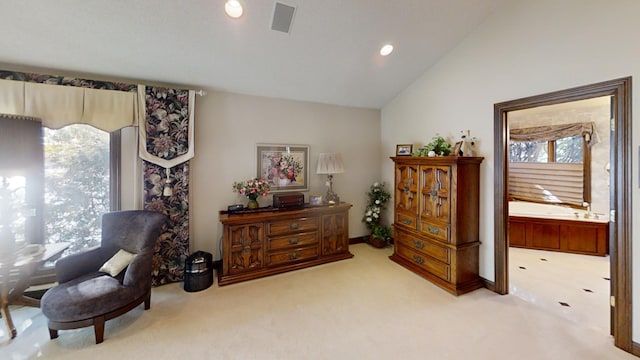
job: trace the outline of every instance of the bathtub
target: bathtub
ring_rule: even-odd
[[[515,247],[602,256],[607,256],[609,239],[608,230],[608,219],[602,214],[586,216],[586,211],[562,206],[515,201],[509,201],[509,246]]]

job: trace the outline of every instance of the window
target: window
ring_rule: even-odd
[[[111,182],[119,180],[111,175],[111,161],[118,158],[117,154],[118,146],[111,150],[111,137],[116,136],[88,125],[77,124],[66,126],[57,130],[45,129],[44,134],[45,176],[44,207],[45,238],[47,243],[70,242],[69,252],[73,253],[99,245],[101,236],[101,215],[117,207],[111,201]]]
[[[512,142],[510,145],[510,162],[549,162],[572,163],[582,163],[585,157],[584,153],[587,148],[583,136],[573,136],[550,141],[529,142]]]
[[[70,125],[57,130],[43,128],[37,119],[0,116],[0,152],[13,155],[0,157],[0,237],[2,241],[19,244],[70,242],[69,253],[74,253],[99,244],[101,232],[101,217],[103,213],[119,209],[120,130],[109,133],[85,124]]]
[[[569,131],[554,133],[554,126],[537,128],[519,129],[511,136],[509,174],[509,193],[511,198],[528,201],[566,204],[577,207],[584,207],[584,202],[590,202],[590,149],[586,140],[591,133],[575,135],[575,131]],[[576,127],[583,132],[584,126]],[[520,138],[522,141],[513,141]]]

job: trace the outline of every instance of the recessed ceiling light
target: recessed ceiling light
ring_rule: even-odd
[[[239,18],[243,13],[243,8],[241,3],[237,0],[227,0],[225,4],[225,13],[232,18]]]
[[[380,49],[380,53],[382,56],[386,56],[392,53],[393,49],[394,49],[392,45],[391,44],[387,44],[381,47],[383,48]]]

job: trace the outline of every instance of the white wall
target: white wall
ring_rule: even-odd
[[[493,121],[493,107],[495,103],[633,75],[632,108],[640,109],[638,85],[640,70],[640,48],[637,44],[637,37],[640,32],[640,1],[634,0],[515,0],[506,3],[461,44],[382,109],[382,174],[386,181],[391,181],[393,176],[392,163],[386,158],[392,154],[395,144],[412,142],[422,146],[437,132],[444,136],[457,137],[460,130],[470,129],[472,135],[480,138],[478,151],[485,159],[481,167],[481,186],[480,267],[481,277],[495,281],[494,264],[493,192],[494,188]],[[640,196],[638,184],[637,150],[633,150],[633,212],[638,212]],[[633,329],[640,329],[640,308],[634,305]],[[633,149],[637,149],[640,137],[640,127],[633,126]],[[640,299],[640,281],[633,282],[633,299]],[[633,224],[633,242],[638,240],[638,225]],[[640,249],[636,245],[631,256],[639,260]],[[639,267],[634,265],[633,279],[640,279]],[[634,341],[638,342],[639,335],[634,333]]]
[[[235,203],[246,204],[247,200],[232,191],[232,183],[256,176],[256,143],[293,144],[310,145],[310,191],[304,194],[307,202],[309,194],[325,195],[327,175],[315,175],[318,154],[322,152],[342,152],[346,173],[334,175],[334,190],[342,200],[354,204],[350,211],[349,232],[350,238],[369,234],[361,221],[369,185],[380,178],[379,158],[380,152],[380,110],[355,108],[210,91],[206,96],[196,98],[195,120],[195,156],[190,166],[191,196],[191,251],[202,250],[213,253],[216,260],[220,258],[219,240],[222,236],[222,227],[218,220],[218,212]],[[273,202],[270,195],[267,199],[259,198],[260,206],[268,206]]]

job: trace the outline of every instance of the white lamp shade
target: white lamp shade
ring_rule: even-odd
[[[320,153],[319,156],[316,174],[336,174],[344,172],[344,164],[340,153]]]

